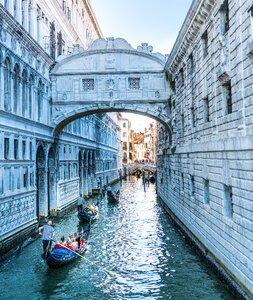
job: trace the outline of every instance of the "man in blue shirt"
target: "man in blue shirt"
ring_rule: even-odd
[[[52,245],[52,240],[55,235],[54,229],[52,226],[52,222],[50,219],[44,226],[39,228],[39,234],[41,234],[42,235],[43,249],[44,252],[42,256],[45,259],[49,256],[51,247]]]

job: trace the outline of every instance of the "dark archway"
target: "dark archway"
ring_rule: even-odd
[[[45,156],[44,151],[42,146],[39,146],[37,150],[36,159],[36,184],[37,190],[36,213],[38,220],[38,221],[42,218],[40,217],[45,217],[45,211],[46,191],[45,185],[46,183],[46,179],[45,160]]]
[[[57,179],[56,164],[56,160],[55,153],[52,147],[51,147],[48,154],[48,207],[47,205],[48,214],[56,214],[57,210],[57,192],[56,194],[57,188]]]

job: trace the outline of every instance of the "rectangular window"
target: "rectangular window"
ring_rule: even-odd
[[[30,160],[32,160],[33,156],[33,146],[31,141],[30,143]]]
[[[181,190],[183,193],[184,189],[184,175],[185,174],[181,173]]]
[[[204,117],[203,115],[204,121],[204,122],[208,122],[210,121],[209,114],[209,98],[207,97],[206,96],[203,100],[203,109]]]
[[[191,107],[190,109],[191,115],[192,127],[195,127],[196,126],[195,119],[195,111],[194,107]]]
[[[4,159],[9,159],[9,138],[4,138]]]
[[[232,187],[230,186],[224,185],[224,215],[228,217],[228,218],[232,218],[233,216],[233,198]]]
[[[23,184],[24,188],[28,188],[28,169],[26,168],[24,169],[23,180]]]
[[[86,91],[94,90],[94,79],[83,79],[82,82],[83,86],[83,90]]]
[[[225,0],[221,6],[220,11],[221,30],[222,35],[224,35],[228,32],[229,28],[229,5],[228,0]]]
[[[126,132],[123,132],[123,137],[126,137]]]
[[[126,123],[123,123],[123,128],[126,128]]]
[[[18,139],[14,139],[14,159],[18,159],[18,148],[19,142],[18,144]]]
[[[181,87],[182,86],[184,86],[184,71],[182,67],[179,72],[180,74]]]
[[[133,89],[135,90],[140,89],[140,78],[128,78],[128,81],[129,89]]]
[[[205,204],[209,204],[209,180],[204,180],[204,200]]]
[[[183,137],[184,135],[184,129],[185,125],[184,120],[184,116],[182,113],[181,118],[181,131]]]
[[[192,52],[189,56],[189,72],[191,76],[194,72],[195,70],[194,58],[193,60],[193,56]]]
[[[231,81],[226,82],[223,86],[223,96],[225,104],[224,107],[225,105],[225,114],[229,114],[233,112],[232,101],[232,94]]]
[[[195,195],[195,183],[194,176],[191,175],[190,178],[191,187],[190,190],[191,196],[194,197]]]
[[[26,141],[22,141],[22,156],[25,161],[26,155]]]
[[[63,0],[62,3],[62,8],[65,14],[66,12],[66,0]]]
[[[203,58],[205,58],[208,54],[208,35],[206,30],[202,36],[202,44],[203,54]]]

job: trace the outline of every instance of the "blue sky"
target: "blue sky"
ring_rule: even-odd
[[[120,37],[124,38],[135,48],[143,42],[153,46],[153,52],[159,52],[163,54],[169,54],[180,30],[187,13],[193,0],[89,0],[92,6],[103,33],[104,37]],[[143,131],[144,129],[152,120],[138,115],[125,114],[123,115],[131,120],[133,129],[137,131]]]

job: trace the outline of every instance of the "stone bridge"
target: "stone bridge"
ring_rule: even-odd
[[[164,69],[165,61],[165,57],[159,53],[153,53],[152,47],[147,44],[143,44],[135,49],[122,38],[109,38],[105,39],[97,39],[87,50],[79,49],[77,45],[72,55],[59,57],[58,62],[51,71],[52,89],[52,96],[51,103],[52,107],[54,134],[59,134],[64,126],[76,119],[93,113],[114,112],[132,112],[150,117],[160,122],[170,131],[170,111],[168,106],[169,90],[169,86],[166,80]]]

